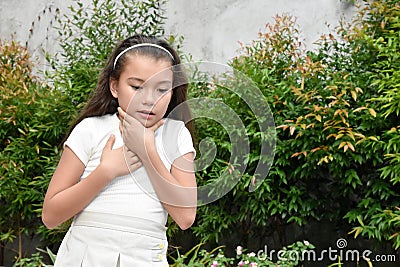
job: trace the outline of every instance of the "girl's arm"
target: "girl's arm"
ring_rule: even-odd
[[[112,150],[112,146],[116,137],[112,135],[107,142],[103,150],[101,158],[101,162],[97,168],[87,177],[80,182],[78,182],[84,170],[85,166],[68,146],[65,147],[58,165],[49,185],[44,201],[42,212],[42,222],[49,228],[53,228],[66,221],[78,213],[89,204],[106,185],[115,177],[127,174],[128,171],[123,154],[123,148]],[[131,168],[137,168],[141,165],[138,161],[135,166],[131,166]],[[122,166],[117,169],[116,166]]]
[[[158,197],[169,214],[182,230],[189,228],[193,224],[196,215],[197,193],[196,182],[193,167],[193,153],[186,154],[175,160],[171,168],[170,172],[167,170],[158,153],[154,144],[148,142],[147,147],[148,151],[147,156],[141,158],[143,165],[146,169]]]
[[[181,229],[187,229],[193,224],[196,215],[197,195],[196,179],[195,178],[193,161],[194,153],[188,153],[176,159],[173,163],[170,171],[166,168],[157,151],[155,143],[154,132],[163,122],[159,122],[150,128],[145,128],[142,124],[119,108],[119,112],[121,116],[125,120],[123,124],[123,133],[125,143],[129,150],[127,157],[129,159],[129,153],[135,153],[140,159],[147,172],[158,198],[162,202],[164,207]]]

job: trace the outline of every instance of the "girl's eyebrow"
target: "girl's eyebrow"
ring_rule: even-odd
[[[144,80],[136,77],[129,77],[128,80],[130,80],[137,81],[142,83],[145,82]]]
[[[146,82],[142,79],[135,77],[129,77],[128,80],[131,81],[138,82],[142,84]],[[160,85],[167,84],[167,85],[171,85],[172,83],[172,81],[170,80],[161,80],[163,81],[159,81],[154,84]]]
[[[157,84],[172,84],[172,81],[170,80],[165,80],[157,82]]]
[[[136,81],[142,83],[146,82],[142,79],[135,77],[129,77],[128,80]],[[163,81],[158,81],[157,84],[162,84],[166,83],[170,84],[173,82],[170,80],[161,80]]]

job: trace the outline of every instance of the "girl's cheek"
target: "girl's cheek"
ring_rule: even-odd
[[[133,105],[130,103],[137,103],[139,100],[138,96],[135,97],[136,93],[134,92],[133,92],[128,95],[126,100],[125,101],[127,102],[126,106],[128,107],[129,105]]]
[[[161,101],[159,101],[163,103],[163,104],[168,106],[170,102],[172,97],[172,93],[170,92],[169,92],[165,94],[161,97]]]

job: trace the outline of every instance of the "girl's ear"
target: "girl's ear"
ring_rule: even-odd
[[[113,97],[118,98],[118,81],[114,79],[110,79],[110,83],[109,81],[110,87],[110,91]]]

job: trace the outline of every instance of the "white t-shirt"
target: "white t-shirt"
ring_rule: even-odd
[[[84,208],[84,211],[98,212],[138,217],[158,222],[165,225],[168,215],[156,195],[144,167],[142,167],[129,175],[118,177],[108,184],[92,201],[89,205]],[[85,178],[99,165],[102,151],[111,134],[114,134],[116,138],[113,149],[120,148],[123,144],[123,140],[119,128],[119,120],[116,114],[87,118],[80,122],[73,130],[64,145],[68,146],[85,165],[85,169],[81,177],[81,180]],[[179,157],[190,152],[196,153],[195,151],[190,133],[183,122],[170,119],[165,119],[165,124],[158,128],[155,134],[155,142],[158,153],[166,168],[170,170],[174,160]]]

